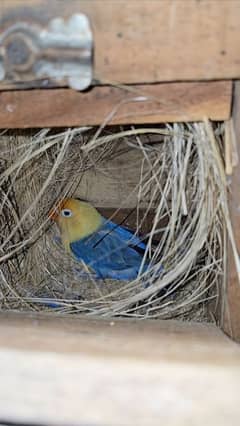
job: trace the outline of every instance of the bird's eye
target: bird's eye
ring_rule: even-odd
[[[72,211],[69,209],[64,209],[61,211],[61,215],[64,217],[71,217],[72,215]]]

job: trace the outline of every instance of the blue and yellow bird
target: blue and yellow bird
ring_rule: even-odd
[[[67,252],[71,253],[76,259],[83,262],[93,272],[96,279],[132,280],[138,277],[139,273],[145,272],[149,266],[149,262],[144,255],[146,247],[145,243],[143,242],[129,230],[103,217],[90,203],[78,199],[68,198],[59,203],[49,214],[50,218],[56,222],[60,230],[61,236],[61,240]]]

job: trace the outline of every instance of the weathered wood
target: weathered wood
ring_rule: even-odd
[[[212,324],[190,323],[173,320],[138,320],[113,318],[109,319],[87,317],[83,315],[74,316],[50,314],[0,312],[0,348],[22,350],[27,352],[35,351],[40,353],[51,352],[62,354],[83,354],[87,356],[98,356],[115,357],[129,359],[141,359],[145,361],[156,361],[165,360],[170,362],[195,363],[202,365],[212,363],[220,366],[224,363],[240,366],[240,346],[228,338],[216,327]],[[171,345],[166,344],[171,341]]]
[[[235,0],[205,0],[201,1],[191,0],[174,1],[136,0],[109,0],[105,1],[93,0],[52,1],[38,0],[1,0],[1,13],[0,28],[3,32],[10,23],[22,20],[29,23],[37,22],[45,28],[50,19],[57,16],[69,18],[72,14],[82,12],[87,14],[90,18],[94,33],[95,53],[94,73],[98,82],[105,84],[109,82],[140,83],[181,80],[202,80],[232,78],[238,78],[240,74],[240,63],[239,56],[240,34],[239,28],[240,16],[240,2]],[[10,82],[3,82],[0,88],[17,87]],[[25,85],[39,88],[39,80]],[[51,83],[45,80],[44,85]],[[20,82],[21,88],[24,82]]]
[[[223,329],[232,337],[240,342],[240,287],[230,245],[229,246],[228,270],[227,291],[225,305]],[[229,204],[233,229],[238,250],[240,253],[240,161],[234,169],[231,178],[231,182],[229,190]],[[233,118],[237,144],[238,156],[240,160],[240,119],[239,121],[240,113],[240,81],[235,83],[233,103]]]
[[[175,83],[167,84],[145,85],[130,86],[123,89],[112,87],[96,87],[87,92],[81,93],[69,89],[14,91],[0,92],[0,128],[56,127],[63,126],[95,125],[102,124],[107,120],[108,124],[151,123],[189,121],[197,121],[206,116],[213,120],[225,120],[229,118],[231,105],[232,81],[220,81],[218,82]]]
[[[191,417],[194,421],[194,425],[213,424],[220,426],[238,424],[240,412],[239,404],[240,348],[212,325],[182,323],[174,321],[148,321],[102,320],[30,315],[1,315],[0,319],[0,372],[1,382],[5,385],[0,387],[0,420],[32,424],[81,425],[92,424],[107,425],[125,424],[132,425],[158,425],[163,422],[169,426],[186,425]]]

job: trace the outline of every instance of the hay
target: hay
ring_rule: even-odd
[[[0,136],[1,150],[0,204],[1,212],[1,240],[0,303],[1,309],[26,310],[50,310],[56,313],[83,313],[88,315],[115,316],[129,316],[137,318],[176,318],[202,320],[212,320],[221,293],[225,286],[226,244],[226,228],[234,245],[228,213],[223,158],[223,148],[224,124],[216,125],[214,130],[207,120],[203,123],[166,125],[152,128],[101,128],[97,130],[88,128],[69,129],[59,132],[45,129],[28,136],[5,133]],[[121,175],[122,197],[116,210],[133,205],[136,219],[136,234],[140,233],[151,212],[153,219],[148,233],[146,254],[151,260],[151,269],[132,282],[96,281],[84,266],[65,253],[59,241],[57,228],[48,221],[48,212],[59,199],[81,193],[82,184],[90,172],[98,183],[103,175],[116,185],[116,175],[121,171],[115,166],[123,154],[130,160],[126,163],[122,162],[121,167],[126,169]],[[124,181],[124,176],[137,175],[137,182]],[[108,200],[102,187],[102,198]],[[213,314],[208,313],[210,304]],[[164,269],[159,273],[161,264]]]

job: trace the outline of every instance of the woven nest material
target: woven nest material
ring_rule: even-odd
[[[18,136],[8,133],[1,135],[1,177],[0,181],[1,213],[1,258],[0,299],[1,309],[28,310],[49,310],[57,312],[107,316],[130,316],[138,318],[176,318],[203,320],[211,320],[209,304],[213,312],[217,304],[219,295],[225,284],[225,254],[226,226],[228,222],[226,191],[223,180],[222,141],[224,133],[224,125],[216,125],[214,129],[207,123],[166,125],[152,128],[109,128],[99,131],[90,128],[68,129],[59,133],[45,129],[32,135]],[[146,254],[151,261],[152,267],[148,272],[129,282],[95,280],[85,267],[64,251],[59,240],[57,227],[48,220],[48,213],[55,203],[66,196],[81,196],[94,203],[94,184],[106,204],[109,197],[104,187],[100,190],[98,186],[103,177],[113,184],[113,188],[121,187],[119,191],[121,195],[116,210],[131,206],[135,219],[135,231],[141,236],[145,223],[151,215],[152,222],[145,238],[147,245]],[[114,222],[115,213],[110,217]],[[161,264],[163,268],[159,274]]]

